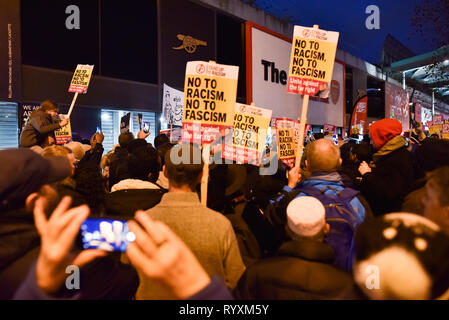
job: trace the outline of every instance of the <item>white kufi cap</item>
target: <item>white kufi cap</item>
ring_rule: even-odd
[[[292,201],[287,208],[287,214],[288,226],[292,232],[299,236],[306,237],[312,237],[318,234],[324,227],[326,223],[325,216],[325,209],[322,203],[317,199],[313,197],[298,197]]]

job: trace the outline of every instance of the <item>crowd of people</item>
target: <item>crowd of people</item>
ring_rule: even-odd
[[[421,126],[404,137],[401,122],[393,119],[380,120],[369,127],[369,135],[361,142],[351,139],[335,144],[331,137],[318,135],[306,145],[300,167],[287,168],[279,162],[277,173],[269,176],[259,174],[259,166],[240,164],[211,164],[208,184],[207,207],[200,203],[203,159],[194,159],[194,155],[201,154],[200,145],[171,142],[165,134],[157,136],[153,145],[145,140],[149,134],[141,131],[136,138],[132,133],[122,133],[115,149],[104,155],[103,133],[94,133],[89,145],[73,142],[64,146],[54,145],[51,132],[67,123],[53,124],[52,118],[59,110],[54,103],[47,101],[29,118],[21,137],[21,148],[0,151],[0,299],[139,299],[152,300],[191,299],[195,300],[312,299],[449,299],[449,141],[426,136]],[[135,237],[124,253],[98,250],[81,250],[76,244],[81,226],[87,217],[126,220]],[[74,290],[66,285],[70,265],[80,267],[80,286]],[[279,161],[276,156],[270,155],[270,161]]]

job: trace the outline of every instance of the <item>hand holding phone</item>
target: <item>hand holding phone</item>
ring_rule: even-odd
[[[67,265],[74,265],[81,267],[98,258],[106,256],[106,252],[98,250],[91,250],[83,251],[74,255],[72,249],[82,222],[88,217],[90,210],[88,206],[82,206],[70,209],[71,201],[71,197],[64,197],[48,220],[45,211],[47,202],[45,198],[36,194],[35,197],[35,203],[33,211],[36,228],[40,234],[41,242],[41,247],[36,266],[36,280],[38,285],[43,292],[51,294],[58,292],[63,285],[67,277],[66,271]]]
[[[150,131],[150,122],[144,122],[143,128],[143,132],[145,133],[149,133]]]

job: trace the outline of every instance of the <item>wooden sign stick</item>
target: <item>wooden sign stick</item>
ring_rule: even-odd
[[[204,144],[203,146],[203,150],[202,155],[204,163],[203,169],[203,173],[201,183],[201,204],[205,206],[207,206],[208,185],[209,173],[209,167],[210,149],[211,145],[209,144]]]
[[[78,92],[76,92],[73,98],[69,111],[67,115],[68,118],[70,118],[72,112],[76,101],[78,96]]]
[[[305,134],[305,127],[306,127],[308,108],[310,95],[304,95],[303,99],[303,103],[301,116],[300,123],[299,141],[296,156],[296,160],[295,167],[300,167],[301,162],[303,154],[303,150]],[[314,25],[315,30],[316,29],[320,28],[319,27],[318,25]]]
[[[300,121],[299,135],[298,150],[297,148],[296,158],[296,162],[295,167],[300,167],[301,162],[303,153],[304,140],[305,136],[305,130],[307,118],[308,109],[309,101],[309,95],[305,95],[303,99],[302,113]]]
[[[204,144],[203,147],[203,151],[202,155],[204,163],[203,170],[203,174],[201,182],[201,204],[207,207],[208,186],[209,172],[209,165],[210,153],[211,145],[209,144]],[[217,62],[213,61],[209,61],[209,63],[215,64]]]

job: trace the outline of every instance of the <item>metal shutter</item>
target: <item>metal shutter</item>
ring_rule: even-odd
[[[150,128],[151,134],[146,140],[154,145],[154,140],[156,132],[156,121],[157,117],[156,113],[152,112],[147,112],[119,110],[114,110],[102,109],[101,114],[101,129],[105,136],[105,139],[103,143],[104,149],[105,147],[105,152],[109,152],[118,142],[118,138],[120,134],[120,119],[128,113],[131,112],[130,131],[137,137],[139,130],[138,124],[136,119],[139,113],[143,115],[143,122],[150,122]]]
[[[0,150],[5,149],[18,147],[18,114],[17,110],[18,106],[16,103],[4,102],[0,102]]]

